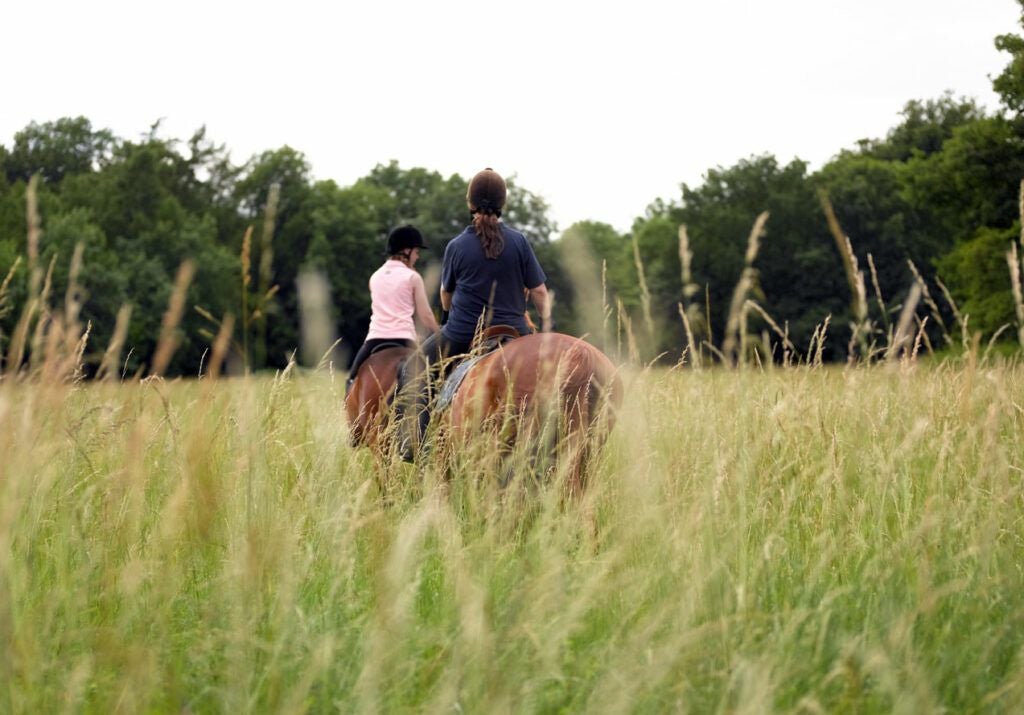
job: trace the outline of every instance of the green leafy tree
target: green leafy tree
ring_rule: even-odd
[[[951,92],[946,92],[940,98],[927,100],[912,100],[906,103],[901,112],[902,120],[881,140],[860,140],[858,153],[886,161],[904,162],[915,156],[928,156],[941,151],[944,142],[951,137],[956,128],[973,122],[984,117],[984,112],[972,98],[955,98]]]
[[[963,256],[969,254],[977,259],[985,249],[997,251],[983,261],[983,265],[1005,264],[1004,249],[996,249],[989,239],[967,249],[962,244],[975,241],[982,226],[1002,228],[1012,223],[1017,212],[1017,179],[1024,171],[1021,140],[1013,124],[1000,116],[988,117],[970,100],[955,100],[948,93],[938,100],[909,102],[904,109],[902,122],[888,133],[886,140],[861,142],[860,150],[843,152],[814,177],[817,183],[828,190],[842,228],[850,237],[862,268],[869,252],[874,258],[883,295],[896,306],[913,278],[906,264],[910,259],[930,282],[937,268],[958,299],[972,306],[987,305],[985,297],[973,291],[985,290],[981,281],[959,279],[951,272],[964,266]],[[975,327],[992,323],[986,319],[974,323]],[[952,319],[951,311],[943,307],[947,319]],[[876,300],[868,304],[875,313]]]
[[[236,196],[236,184],[245,171],[245,167],[237,166],[231,161],[229,152],[225,144],[218,144],[209,139],[204,125],[195,131],[186,143],[188,154],[183,156],[191,172],[192,194],[200,203],[202,213],[210,215],[216,220],[219,243],[233,250],[238,250],[249,216],[241,213]]]
[[[1009,284],[1005,259],[1008,241],[1000,245],[997,238],[1015,226],[1019,211],[1019,186],[1024,173],[1024,139],[1013,123],[1001,117],[990,117],[959,127],[937,155],[909,161],[905,194],[923,218],[921,233],[931,239],[927,248],[940,277],[948,285],[965,313],[971,314],[970,325],[990,335],[1005,321],[1005,287]],[[998,266],[1002,268],[1001,280],[996,280]]]
[[[1024,136],[1018,133],[1011,123],[1000,117],[988,117],[958,127],[944,145],[942,151],[927,157],[916,157],[909,162],[905,192],[908,201],[927,215],[924,230],[934,236],[933,255],[940,255],[956,242],[970,238],[979,227],[1008,227],[1019,215],[1019,183],[1024,174]]]
[[[763,210],[771,213],[755,264],[758,277],[753,295],[779,324],[788,323],[791,341],[804,349],[815,327],[831,314],[834,323],[844,324],[850,299],[840,258],[828,232],[804,162],[796,160],[782,167],[773,156],[766,155],[740,161],[734,167],[709,170],[703,185],[695,189],[683,184],[681,204],[667,209],[671,222],[660,230],[661,239],[649,282],[660,292],[673,286],[670,294],[656,296],[654,302],[675,305],[681,294],[681,278],[672,283],[670,274],[680,275],[677,232],[669,229],[685,223],[688,228],[694,281],[705,290],[711,304],[702,306],[710,318],[710,337],[722,339],[733,291],[743,269],[747,243],[755,219]],[[681,349],[680,328],[673,328],[672,338]],[[750,324],[755,330],[760,322],[752,316]]]
[[[447,241],[459,234],[471,220],[466,201],[468,181],[456,174],[446,179],[440,173],[422,168],[402,169],[394,160],[385,165],[379,163],[369,175],[356,182],[386,190],[394,202],[392,210],[397,221],[412,223],[422,230],[433,250],[434,243],[439,242],[439,249],[431,252],[439,255]],[[535,244],[548,242],[557,228],[548,215],[549,207],[543,198],[520,186],[515,176],[507,177],[508,197],[502,219],[523,233]]]
[[[438,172],[418,167],[403,170],[395,160],[385,164],[379,164],[366,176],[356,182],[356,187],[367,187],[384,193],[389,200],[380,217],[387,223],[378,228],[384,236],[393,225],[410,222],[421,230],[431,248],[428,258],[439,259],[445,245],[465,227],[469,217],[465,202],[465,197],[468,185],[460,176],[454,175],[446,179]]]
[[[255,227],[249,252],[250,262],[246,269],[251,277],[249,296],[244,309],[248,314],[241,322],[238,330],[245,331],[249,325],[251,335],[243,336],[243,344],[253,343],[251,363],[255,368],[284,366],[299,343],[299,308],[296,282],[312,237],[312,222],[305,207],[311,193],[310,168],[304,154],[286,145],[276,150],[265,152],[249,161],[235,185],[235,200],[246,222]],[[269,208],[273,208],[269,235],[263,231]],[[276,207],[267,207],[274,186],[278,195]],[[241,255],[242,234],[238,234],[233,248]],[[268,299],[268,293],[277,285],[277,293]],[[235,284],[241,289],[241,276]]]
[[[77,245],[83,244],[83,260],[77,281],[82,291],[80,298],[84,302],[80,318],[82,324],[92,323],[93,354],[110,338],[116,314],[122,304],[131,300],[127,290],[126,273],[122,270],[121,259],[111,249],[104,231],[95,222],[89,208],[74,207],[64,211],[47,216],[42,240],[41,261],[46,266],[54,259],[53,284],[55,288],[54,305],[61,309],[65,290],[69,288],[71,262]]]
[[[12,149],[1,157],[4,173],[9,181],[28,180],[38,172],[46,183],[57,184],[67,175],[89,173],[98,169],[111,158],[111,153],[116,145],[113,135],[107,130],[94,130],[89,120],[84,117],[76,117],[38,124],[33,122],[15,135]]]
[[[548,215],[549,207],[545,199],[519,185],[517,177],[513,174],[507,180],[508,195],[503,220],[522,232],[535,246],[539,244],[548,243],[557,231],[557,225]],[[466,202],[463,196],[463,208]]]
[[[0,356],[6,354],[7,338],[11,333],[17,320],[17,308],[25,303],[22,289],[26,286],[23,267],[20,275],[16,276],[10,271],[17,269],[16,263],[24,253],[24,208],[19,209],[15,191],[0,171],[0,286],[10,274],[12,280],[0,293]],[[0,159],[4,150],[0,145]],[[21,207],[25,204],[22,198]]]
[[[1000,96],[1004,105],[1013,112],[1019,115],[1024,109],[1024,39],[1019,35],[1008,33],[995,37],[995,48],[1010,54],[1010,62],[999,75],[993,81],[993,88]],[[1020,24],[1024,28],[1024,0],[1017,0],[1022,9]]]
[[[183,260],[192,259],[198,269],[187,300],[217,318],[228,312],[244,317],[237,323],[248,327],[239,343],[251,344],[251,365],[281,367],[298,344],[300,320],[296,279],[304,268],[322,269],[330,281],[341,335],[352,345],[364,338],[369,312],[368,277],[383,259],[384,238],[391,226],[411,221],[425,231],[434,250],[427,257],[438,263],[446,243],[467,225],[466,180],[421,168],[403,169],[394,162],[379,166],[353,186],[342,188],[329,181],[313,183],[306,157],[290,147],[264,152],[239,167],[232,163],[224,146],[211,141],[202,127],[185,142],[161,136],[159,122],[139,141],[124,141],[78,117],[30,125],[16,135],[13,147],[0,146],[0,270],[4,275],[25,252],[25,192],[28,179],[39,173],[38,201],[43,222],[40,263],[55,259],[55,291],[61,290],[76,245],[83,244],[85,261],[78,279],[87,298],[81,319],[93,322],[92,346],[100,352],[109,340],[119,307],[126,302],[134,307],[127,348],[132,351],[125,367],[131,373],[145,366],[153,352],[175,273]],[[553,229],[544,201],[512,181],[506,218],[527,232],[541,251]],[[183,341],[169,372],[190,374],[197,369],[207,342],[202,330],[211,328],[207,318],[189,310],[182,325]],[[24,302],[28,276],[23,264],[7,292],[0,333],[8,334],[17,315],[10,305]],[[241,259],[246,226],[253,226],[243,266]]]
[[[937,260],[939,272],[961,303],[962,312],[970,315],[970,326],[990,335],[1015,319],[1006,255],[1009,245],[1020,237],[1019,183],[1024,174],[1024,124],[1019,120],[1024,107],[1024,37],[1008,33],[995,37],[995,47],[1010,54],[1010,62],[993,81],[993,88],[1014,118],[991,117],[963,129],[944,147],[943,156],[925,168],[927,172],[914,187],[920,201],[930,203],[935,209],[935,225],[952,235],[955,245]],[[1022,10],[1019,24],[1024,28],[1024,0],[1018,0]]]
[[[968,327],[990,336],[1003,326],[1015,324],[1016,319],[1008,265],[1006,255],[1011,245],[1020,235],[1019,223],[1008,228],[1000,229],[986,227],[979,229],[970,240],[963,241],[938,261],[939,273],[944,276],[950,290],[961,299],[960,311],[969,316]]]
[[[69,175],[62,183],[61,197],[67,207],[83,210],[72,225],[95,239],[97,249],[87,248],[87,265],[110,267],[112,282],[103,291],[85,284],[91,295],[103,295],[105,320],[97,322],[94,345],[102,346],[112,328],[115,303],[128,302],[134,306],[128,344],[133,353],[128,368],[131,372],[145,364],[154,349],[173,280],[180,264],[188,258],[194,261],[198,271],[189,293],[189,305],[199,304],[218,315],[233,309],[232,277],[237,274],[237,259],[219,242],[216,216],[208,212],[209,204],[194,164],[176,150],[175,142],[150,136],[139,143],[123,142],[117,146],[110,161],[94,174]],[[207,346],[199,335],[204,320],[189,310],[182,325],[183,342],[171,365],[171,372],[194,373]],[[44,245],[55,237],[48,237],[45,228],[50,223],[59,223],[60,216],[44,209]],[[75,231],[67,227],[67,243],[71,243]]]
[[[827,191],[843,232],[849,237],[860,269],[864,271],[868,301],[869,314],[876,325],[885,328],[891,321],[890,311],[896,308],[914,279],[908,264],[909,259],[923,272],[930,272],[934,254],[934,243],[930,234],[922,230],[922,218],[916,208],[908,202],[903,191],[908,169],[903,163],[879,159],[865,154],[845,152],[824,167],[814,178],[815,183]],[[883,314],[870,273],[869,255],[875,267],[880,292],[886,309]]]

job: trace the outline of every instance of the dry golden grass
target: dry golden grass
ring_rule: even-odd
[[[466,454],[457,462],[375,466],[368,452],[350,449],[341,410],[342,380],[325,373],[242,379],[101,384],[0,384],[0,638],[9,645],[0,664],[3,708],[17,712],[62,710],[469,710],[474,711],[795,710],[850,711],[1015,709],[1022,704],[1024,554],[1021,366],[977,359],[933,366],[727,371],[632,371],[623,414],[582,501],[567,503],[557,485],[501,491],[489,461]],[[391,486],[388,501],[382,500],[375,469],[383,469]]]

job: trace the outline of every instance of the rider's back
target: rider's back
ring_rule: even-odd
[[[505,246],[496,258],[488,259],[475,230],[471,225],[446,246],[442,275],[442,287],[453,295],[448,321],[441,330],[451,339],[467,343],[472,339],[481,316],[490,311],[485,320],[486,325],[510,325],[523,334],[531,332],[525,320],[526,302],[524,288],[533,288],[543,283],[546,278],[524,234],[503,224],[499,224]]]

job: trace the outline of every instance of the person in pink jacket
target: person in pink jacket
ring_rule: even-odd
[[[422,277],[413,269],[422,250],[427,248],[421,232],[411,224],[393,228],[387,238],[387,261],[370,277],[371,317],[369,330],[364,342],[356,354],[350,367],[346,391],[346,396],[362,364],[376,348],[384,344],[401,344],[414,349],[417,344],[416,322],[432,333],[439,332],[439,326],[430,308]]]

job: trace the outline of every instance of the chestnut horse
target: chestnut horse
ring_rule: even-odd
[[[559,459],[567,459],[568,489],[576,494],[584,488],[587,463],[609,434],[623,395],[622,382],[613,364],[599,349],[580,339],[559,333],[537,333],[510,340],[476,360],[468,369],[444,416],[452,446],[461,448],[485,432],[497,437],[499,448],[507,451],[518,442],[538,439],[547,427]],[[375,352],[362,366],[345,404],[354,443],[365,444],[381,451],[388,446],[382,438],[391,433],[394,411],[388,408],[394,394],[400,363],[412,353],[411,349],[395,347]]]

